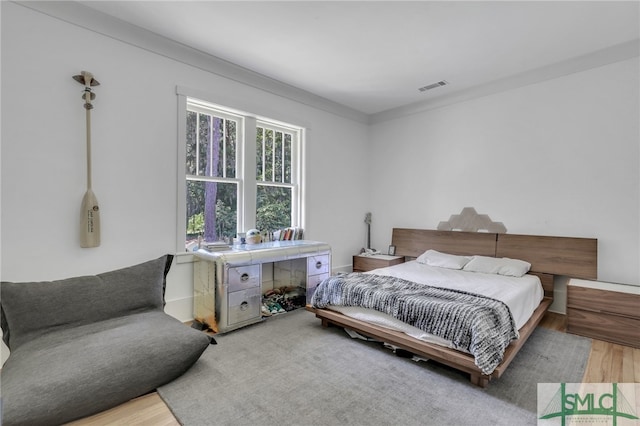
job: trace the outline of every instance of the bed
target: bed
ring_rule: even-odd
[[[435,279],[437,289],[445,286],[448,279],[456,280],[455,274],[469,274],[483,277],[481,286],[487,294],[479,293],[482,298],[497,299],[496,306],[506,305],[513,312],[512,319],[515,324],[515,335],[505,336],[506,342],[502,346],[499,360],[488,368],[483,361],[479,366],[475,355],[446,339],[424,333],[420,328],[404,327],[386,323],[386,316],[378,321],[368,316],[366,311],[323,304],[307,305],[307,310],[313,312],[321,321],[323,326],[334,325],[345,328],[405,350],[424,358],[430,359],[468,373],[473,384],[486,388],[490,380],[499,378],[504,372],[545,314],[553,300],[553,282],[556,275],[597,280],[597,239],[522,235],[482,232],[470,232],[393,228],[392,243],[396,248],[396,254],[405,257],[405,263],[364,273],[349,274],[343,279],[354,280],[356,288],[379,287],[385,290],[393,291],[396,282],[417,288],[421,280],[420,275],[425,268],[423,263],[418,262],[427,250],[453,256],[481,256],[480,259],[497,258],[517,259],[531,264],[528,273],[521,278],[528,289],[524,294],[510,294],[501,288],[520,287],[520,284],[506,284],[507,287],[498,287],[505,276],[428,267],[447,277]],[[322,291],[329,292],[328,287],[335,284],[340,289],[343,283],[328,283],[336,277],[330,277],[317,287],[313,302],[319,302]],[[464,286],[451,290],[455,292],[476,294]],[[475,346],[494,345],[492,338],[484,343],[476,343]],[[393,284],[385,284],[387,276],[392,276]],[[432,276],[425,281],[435,280]]]

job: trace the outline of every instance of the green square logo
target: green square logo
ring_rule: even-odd
[[[537,390],[537,407],[538,425],[550,426],[555,425],[586,425],[636,426],[640,425],[640,421],[638,416],[640,401],[640,384],[636,383],[539,383]]]

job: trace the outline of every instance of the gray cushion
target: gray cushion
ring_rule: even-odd
[[[19,424],[40,425],[60,424],[97,413],[149,392],[179,376],[196,362],[210,342],[206,335],[187,326],[163,312],[163,285],[172,256],[164,256],[157,260],[96,276],[75,278],[47,283],[2,283],[2,306],[10,332],[11,354],[2,369],[2,424],[6,426]]]
[[[93,276],[77,277],[48,282],[25,282],[19,283],[1,282],[3,325],[3,338],[10,349],[16,349],[20,344],[46,334],[52,329],[74,327],[119,316],[140,312],[163,309],[163,295],[166,274],[174,256],[166,255],[157,259],[129,267]]]

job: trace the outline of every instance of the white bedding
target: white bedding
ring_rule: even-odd
[[[541,283],[538,277],[533,275],[525,275],[521,277],[515,277],[458,270],[430,266],[414,261],[410,261],[402,264],[370,271],[365,273],[392,276],[428,285],[465,291],[490,297],[504,302],[509,308],[518,329],[526,323],[540,303],[544,295]],[[350,317],[399,331],[417,339],[450,347],[450,343],[445,340],[402,322],[384,313],[370,309],[355,307],[331,306],[330,309],[341,313]]]

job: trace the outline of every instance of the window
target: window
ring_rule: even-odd
[[[205,241],[216,241],[232,237],[255,227],[264,233],[292,226],[301,226],[301,175],[300,164],[302,129],[268,119],[255,117],[182,96],[185,103],[185,122],[181,124],[185,137],[182,141],[184,157],[180,155],[179,161],[184,163],[178,170],[184,169],[184,181],[180,184],[184,191],[178,198],[185,201],[185,208],[179,208],[179,250],[192,251],[200,238]],[[248,140],[255,138],[255,144],[249,144]]]
[[[256,174],[257,186],[256,221],[258,229],[271,230],[281,229],[297,225],[290,219],[296,216],[295,208],[297,204],[297,175],[296,165],[292,160],[295,156],[298,137],[298,131],[263,122],[258,122],[256,142]]]
[[[197,241],[199,236],[206,241],[216,241],[226,236],[233,236],[237,233],[238,195],[239,180],[236,175],[237,165],[237,140],[242,118],[189,104],[186,119],[186,222],[186,243]]]

